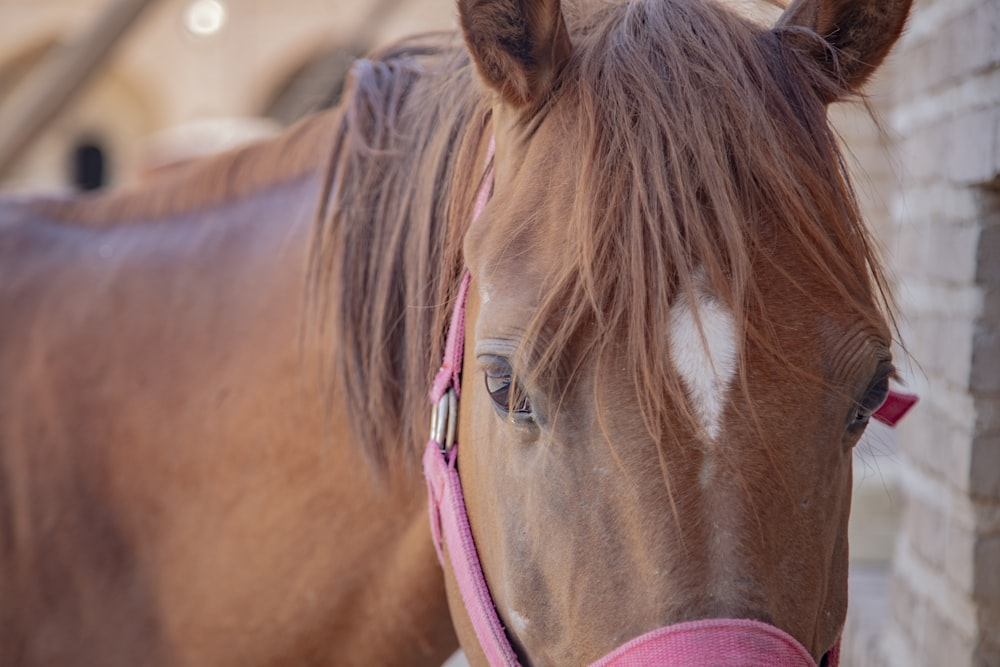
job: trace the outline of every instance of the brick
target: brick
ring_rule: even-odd
[[[902,529],[908,537],[913,551],[935,569],[943,569],[945,562],[945,553],[949,535],[948,534],[946,518],[947,511],[946,507],[947,499],[937,499],[941,504],[934,504],[928,499],[909,495],[903,512]]]
[[[991,105],[994,112],[993,117],[993,161],[990,170],[993,173],[992,178],[992,183],[980,185],[989,185],[996,186],[1000,177],[1000,113],[996,113],[1000,105],[1000,101],[994,100]],[[1000,90],[1000,67],[993,71],[997,74],[992,77],[990,85]],[[999,210],[994,207],[994,211]]]
[[[997,111],[1000,109],[1000,102],[996,102],[991,106],[994,112],[993,123],[993,143],[992,160],[989,169],[992,174],[993,184],[995,185],[1000,177],[1000,112]],[[1000,78],[995,76],[994,82]],[[999,210],[994,207],[994,211]],[[999,87],[1000,84],[994,84]],[[1000,68],[996,71],[1000,72]]]
[[[975,192],[978,206],[985,214],[982,218],[984,226],[993,226],[1000,225],[1000,172],[992,182],[985,184]]]
[[[947,126],[938,125],[924,128],[919,128],[919,132],[907,134],[897,146],[900,158],[900,175],[909,186],[926,183],[947,175],[947,157],[950,151],[949,144],[950,139]],[[901,131],[898,125],[902,122],[895,117],[908,108],[904,106],[893,111],[893,124],[897,131]],[[911,211],[919,216],[921,211]]]
[[[945,386],[942,391],[943,395],[940,402],[948,412],[950,423],[965,430],[971,435],[973,426],[975,422],[974,398],[964,388]]]
[[[943,374],[946,363],[944,356],[945,352],[939,348],[938,344],[945,339],[943,329],[945,320],[935,314],[934,316],[925,316],[918,322],[915,331],[916,337],[912,343],[911,351],[921,365],[923,370],[928,376],[929,382],[933,385]]]
[[[929,609],[926,627],[926,664],[935,666],[956,665],[973,665],[973,659],[976,643],[976,638],[959,631],[948,618],[944,617]]]
[[[973,595],[976,601],[986,606],[1000,607],[1000,536],[992,536],[990,537],[980,537],[976,541],[973,553],[975,574],[975,586]]]
[[[879,667],[886,664],[882,659],[881,645],[889,618],[889,572],[887,568],[879,567],[856,566],[852,565],[849,576],[849,605],[843,638],[841,660],[842,664],[857,667]]]
[[[953,429],[948,440],[946,449],[951,454],[947,458],[946,473],[949,484],[963,495],[968,494],[970,489],[970,470],[972,463],[972,449],[971,445],[972,435],[963,427]]]
[[[919,667],[921,664],[915,653],[915,648],[912,641],[902,633],[897,626],[890,625],[883,637],[879,647],[880,651],[879,658],[881,658],[870,667]],[[855,665],[852,661],[847,660],[854,656],[844,656],[843,665]]]
[[[981,284],[1000,287],[1000,225],[987,225],[982,228],[978,242],[975,281]],[[1000,324],[1000,317],[993,320],[993,324]]]
[[[1000,4],[993,2],[982,2],[971,11],[957,18],[945,28],[957,37],[953,51],[948,55],[953,59],[950,67],[952,76],[962,77],[1000,64]]]
[[[953,385],[964,389],[968,388],[973,362],[973,341],[976,325],[971,321],[959,318],[940,318],[928,323],[931,328],[930,347],[919,351],[918,359],[925,359],[942,378]]]
[[[995,164],[997,145],[997,117],[1000,112],[1000,108],[964,113],[949,124],[951,129],[951,140],[947,157],[947,172],[950,179],[958,183],[971,184],[978,184],[990,181],[996,176]]]
[[[892,575],[890,599],[891,611],[890,625],[885,634],[890,640],[886,645],[890,651],[889,664],[932,667],[940,665],[972,666],[979,664],[972,662],[975,649],[981,642],[981,614],[968,594],[956,589],[953,583],[941,577],[940,570],[930,567],[913,549],[905,533],[900,539]],[[920,508],[908,506],[906,512]],[[918,658],[908,662],[902,658]]]
[[[993,322],[979,322],[976,327],[972,342],[971,359],[971,372],[969,380],[970,389],[978,394],[1000,395],[1000,326]]]
[[[971,512],[970,518],[974,523],[977,534],[983,537],[1000,537],[1000,498],[974,497],[970,499],[969,508]]]
[[[975,403],[976,418],[975,425],[977,437],[991,437],[1000,435],[1000,398],[976,398]]]
[[[1000,322],[1000,285],[996,286],[991,285],[980,290],[982,306],[979,310],[983,321],[992,322]]]
[[[953,31],[944,27],[928,37],[930,57],[925,61],[927,79],[925,84],[928,90],[937,91],[954,81],[958,73],[958,60],[957,53],[960,48],[959,44],[960,36]]]
[[[964,636],[972,637],[977,633],[979,608],[968,591],[958,589],[943,570],[931,566],[912,549],[900,549],[896,554],[893,566],[895,574],[907,579],[918,597],[924,599],[929,610],[938,617],[945,619]],[[922,620],[927,623],[936,621],[928,612]]]
[[[886,88],[890,88],[892,106],[911,100],[919,98],[927,88],[927,81],[920,76],[919,68],[914,67],[915,61],[920,60],[921,54],[915,52],[911,48],[893,53],[890,58],[890,62],[895,65],[889,72],[882,70],[875,75],[886,82]]]
[[[934,200],[929,202],[935,221],[951,224],[964,225],[973,224],[981,227],[982,207],[978,189],[943,183],[939,183],[936,188]]]
[[[978,223],[964,223],[966,224],[948,225],[937,224],[931,226],[929,232],[929,242],[932,249],[932,260],[926,266],[929,278],[952,283],[970,283],[975,279],[981,231]]]
[[[979,667],[1000,667],[1000,645],[989,641],[983,641],[977,647],[974,654],[972,665]]]
[[[925,401],[900,429],[902,478],[908,486],[894,566],[890,625],[885,646],[894,647],[889,665],[1000,667],[1000,469],[1000,84],[1000,3],[995,0],[917,0],[911,34],[905,37],[883,80],[890,97],[885,113],[894,134],[898,187],[885,196],[894,225],[876,227],[895,253],[892,258],[899,275],[907,344],[925,377],[919,383]],[[866,161],[873,146],[867,138],[852,135],[864,142],[855,154]],[[880,177],[878,184],[889,188],[892,176]]]
[[[925,266],[928,262],[927,258],[929,254],[929,223],[911,221],[904,227],[900,225],[895,246],[895,267],[917,268]]]
[[[950,582],[958,589],[969,595],[974,593],[976,582],[976,574],[974,564],[974,554],[977,540],[973,528],[953,519],[948,526],[947,543],[945,549],[945,572]]]
[[[906,640],[907,644],[917,650],[922,646],[924,619],[926,612],[926,602],[918,596],[908,581],[898,573],[894,573],[891,580],[890,589],[890,600],[892,624],[897,627]],[[908,548],[903,544],[900,548]]]
[[[908,228],[918,224],[925,225],[931,224],[941,226],[948,234],[956,227],[977,228],[981,226],[982,208],[980,204],[981,198],[976,196],[977,190],[945,182],[938,177],[938,180],[907,189],[897,201],[892,209],[894,215],[904,216]],[[933,254],[927,262],[932,268],[941,262]],[[963,258],[963,263],[974,264],[975,254],[972,259]],[[935,241],[927,237],[926,241],[929,245]]]
[[[994,464],[1000,462],[996,444],[1000,436],[988,436],[979,434],[974,428],[981,420],[994,418],[993,414],[978,414],[976,423],[962,424],[948,418],[952,413],[936,404],[927,406],[918,418],[920,423],[915,424],[914,434],[903,441],[903,450],[930,475],[959,493],[992,496],[994,490],[998,488],[999,466]]]
[[[852,497],[852,510],[849,525],[850,558],[852,565],[862,563],[869,565],[886,563],[890,561],[896,533],[899,525],[901,501],[895,480],[894,458],[886,454],[886,449],[891,447],[891,443],[882,444],[879,438],[878,444],[870,445],[864,450],[856,453],[854,461],[855,481]]]
[[[981,317],[986,311],[986,301],[992,297],[995,301],[993,311],[1000,312],[1000,289],[994,297],[988,292],[971,285],[945,285],[938,283],[927,283],[919,276],[907,271],[900,273],[900,285],[899,294],[900,302],[906,321],[914,325],[911,329],[921,328],[929,317],[959,318],[971,321]],[[914,347],[915,337],[905,339],[912,350],[927,349]],[[916,359],[922,366],[924,360]]]
[[[991,435],[977,436],[973,439],[971,455],[969,489],[973,495],[995,498],[1000,498],[1000,434],[995,433]],[[1000,560],[997,560],[997,570],[1000,574]]]
[[[943,25],[939,25],[935,34],[927,38],[932,44],[932,57],[927,70],[928,88],[936,91],[955,85],[956,81],[961,79],[967,70],[965,51],[967,47],[960,31],[960,27],[963,17],[957,17],[948,21]],[[967,14],[972,15],[971,9]]]
[[[901,434],[900,447],[912,461],[934,478],[942,480],[947,479],[950,466],[948,450],[950,443],[951,426],[945,418],[946,414],[929,402],[925,405],[920,407],[920,412],[907,417],[911,422]]]
[[[977,651],[977,664],[983,664],[1000,667],[1000,607],[984,607],[980,612],[981,645]]]

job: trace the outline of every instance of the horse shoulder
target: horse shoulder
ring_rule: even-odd
[[[31,664],[48,650],[75,663],[73,652],[87,643],[98,664],[155,663],[158,649],[167,650],[173,636],[188,631],[176,621],[205,603],[199,592],[228,577],[204,564],[234,562],[248,549],[247,533],[215,540],[206,531],[233,520],[252,532],[255,519],[275,515],[255,500],[238,505],[240,495],[273,500],[298,482],[297,503],[319,493],[315,478],[305,473],[321,452],[318,399],[310,403],[298,348],[304,256],[319,180],[307,176],[230,204],[163,219],[105,226],[82,225],[38,216],[43,200],[0,203],[0,574],[0,664]],[[236,588],[232,581],[220,597],[232,606]],[[305,525],[298,522],[285,536],[292,545]],[[271,484],[268,494],[249,493],[254,484]],[[260,563],[255,571],[274,571]]]

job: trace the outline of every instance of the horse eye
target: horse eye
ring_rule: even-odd
[[[498,411],[515,421],[524,422],[532,420],[532,407],[526,394],[518,390],[509,368],[488,368],[485,372],[485,384],[490,397]]]
[[[854,410],[852,422],[852,427],[859,428],[867,425],[873,415],[884,403],[887,400],[889,392],[889,375],[884,375],[873,384],[868,390],[863,400],[856,405]]]

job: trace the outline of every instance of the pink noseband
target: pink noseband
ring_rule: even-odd
[[[499,618],[485,579],[472,535],[457,467],[458,447],[456,440],[459,395],[464,343],[465,309],[471,276],[466,271],[462,280],[451,320],[443,363],[434,380],[430,395],[433,407],[431,433],[423,459],[424,474],[427,482],[432,536],[442,566],[447,568],[445,552],[479,643],[491,667],[517,667],[519,662]],[[777,627],[750,619],[710,619],[672,625],[655,630],[630,641],[595,663],[590,667],[817,667],[811,655],[797,640]],[[892,425],[915,403],[916,397],[890,391],[890,399],[875,417]],[[473,221],[481,214],[492,191],[493,174],[491,166],[484,177],[476,202]],[[823,660],[824,667],[837,667],[839,663],[839,641]],[[494,145],[491,139],[487,163],[491,165]]]
[[[816,663],[806,649],[790,635],[769,624],[747,619],[708,619],[671,625],[645,634],[625,644],[595,663],[590,667],[643,667],[660,666],[701,667],[814,667]],[[825,664],[833,667],[839,664],[839,644],[827,654]]]

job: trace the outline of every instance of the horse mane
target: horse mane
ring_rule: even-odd
[[[537,347],[522,351],[538,383],[568,367],[562,357],[580,337],[592,341],[598,363],[608,363],[624,347],[647,429],[657,443],[671,440],[678,409],[689,424],[697,423],[684,389],[668,358],[662,324],[679,298],[697,304],[706,290],[730,308],[741,336],[805,382],[828,382],[793,362],[770,321],[754,268],[755,262],[769,262],[787,282],[787,287],[821,303],[811,287],[782,267],[772,248],[778,238],[793,238],[837,296],[841,307],[880,327],[882,315],[892,316],[892,299],[875,246],[862,219],[837,140],[827,121],[825,100],[848,97],[816,62],[795,52],[778,31],[762,27],[711,0],[636,0],[616,5],[594,2],[595,10],[569,13],[569,28],[575,54],[563,73],[557,93],[579,118],[575,137],[566,140],[579,157],[574,200],[565,220],[567,242],[552,262],[559,269],[525,338]],[[748,393],[747,363],[739,363],[741,391]],[[563,376],[557,384],[571,386]]]
[[[339,108],[340,120],[329,149],[334,157],[313,235],[309,271],[310,312],[319,314],[314,331],[335,345],[327,346],[328,392],[344,391],[354,437],[361,441],[375,471],[384,471],[389,463],[415,462],[414,444],[426,439],[429,426],[428,389],[443,353],[448,318],[463,268],[461,245],[484,169],[489,102],[478,86],[468,56],[455,35],[437,34],[415,37],[354,64]]]

